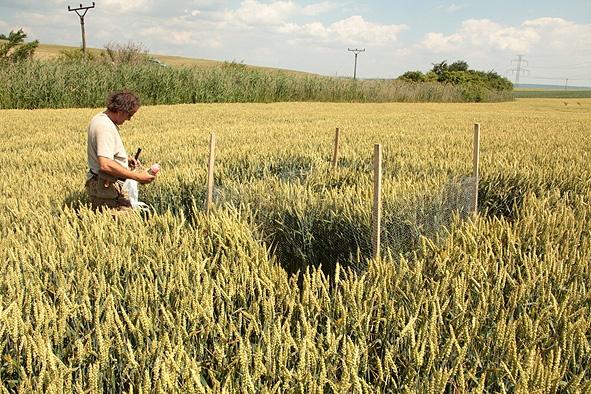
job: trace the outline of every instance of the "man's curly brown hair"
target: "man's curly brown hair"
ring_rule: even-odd
[[[129,114],[131,113],[140,106],[140,99],[135,93],[130,91],[125,90],[111,93],[107,100],[107,109],[113,112],[125,112]]]

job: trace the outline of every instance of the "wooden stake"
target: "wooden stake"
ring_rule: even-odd
[[[336,128],[334,143],[334,147],[332,163],[332,168],[336,170],[339,154],[339,148],[340,132],[339,128]]]
[[[373,199],[372,222],[372,254],[374,259],[380,259],[380,245],[381,223],[382,208],[381,203],[382,169],[382,148],[381,144],[374,144],[374,194]]]
[[[207,190],[206,213],[209,214],[213,203],[214,174],[215,150],[216,141],[215,134],[212,133],[210,137],[209,156],[208,169]]]
[[[472,206],[472,211],[475,215],[478,210],[478,199],[479,177],[479,172],[480,150],[480,124],[475,122],[474,127],[474,131],[473,154],[473,190],[472,197],[473,195]]]

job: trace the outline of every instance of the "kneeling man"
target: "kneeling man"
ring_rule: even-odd
[[[118,210],[127,210],[132,209],[129,197],[123,187],[123,182],[127,179],[132,179],[142,184],[148,184],[156,178],[145,171],[131,171],[140,164],[132,157],[127,154],[119,133],[119,128],[125,121],[130,120],[140,107],[140,101],[135,93],[127,91],[113,92],[108,98],[106,110],[94,116],[91,120],[88,127],[87,151],[89,171],[87,175],[86,188],[92,208],[96,210],[107,208]]]

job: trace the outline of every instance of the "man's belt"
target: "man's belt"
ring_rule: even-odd
[[[99,173],[95,173],[92,169],[89,169],[89,171],[93,176],[93,178],[98,178],[100,173],[101,177],[112,182],[118,181],[125,182],[126,180],[126,178],[118,178],[105,173],[101,171],[99,171]]]

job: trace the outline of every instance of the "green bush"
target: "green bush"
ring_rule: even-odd
[[[397,78],[402,81],[423,82],[436,82],[442,84],[448,84],[459,87],[464,101],[475,102],[507,100],[511,99],[508,93],[513,90],[513,85],[509,80],[499,75],[493,71],[486,72],[474,70],[470,70],[466,61],[457,61],[448,66],[447,61],[434,64],[432,69],[424,75],[421,71],[408,71]]]
[[[424,74],[420,71],[408,71],[399,77],[400,80],[410,82],[425,82],[426,78]]]

